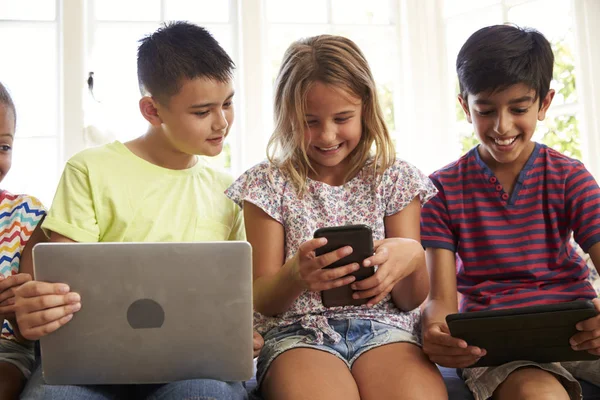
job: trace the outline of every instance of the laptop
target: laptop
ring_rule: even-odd
[[[66,325],[40,340],[43,376],[47,384],[144,384],[203,378],[231,381],[248,380],[253,374],[253,324],[251,246],[247,242],[228,241],[224,242],[174,243],[40,243],[33,248],[34,271],[36,280],[67,283],[74,292],[80,293],[82,307]]]

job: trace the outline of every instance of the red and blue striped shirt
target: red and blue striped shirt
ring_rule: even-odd
[[[455,162],[433,173],[430,177],[440,193],[425,205],[422,212],[421,231],[422,242],[425,247],[447,249],[456,253],[457,287],[462,296],[460,311],[471,311],[519,307],[594,298],[596,294],[587,277],[589,272],[585,262],[576,252],[570,242],[571,235],[585,252],[600,240],[600,188],[583,164],[541,144],[536,143],[534,151],[518,176],[511,194],[506,193],[492,171],[481,159],[476,147]]]

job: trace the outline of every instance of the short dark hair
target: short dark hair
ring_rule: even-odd
[[[183,21],[166,23],[154,33],[140,40],[137,61],[138,82],[142,95],[150,94],[163,104],[167,104],[171,96],[177,94],[181,87],[182,79],[192,79],[203,77],[225,83],[231,79],[235,65],[227,53],[207,30],[199,26]]]
[[[456,67],[460,88],[461,96],[466,100],[469,93],[476,94],[487,91],[503,90],[509,86],[520,83],[526,84],[536,92],[536,99],[540,98],[540,104],[548,92],[553,72],[554,56],[549,42],[538,30],[527,28],[522,28],[512,25],[495,25],[480,29],[468,38],[459,52],[456,62]]]
[[[17,118],[16,113],[16,109],[14,103],[10,94],[4,85],[0,82],[0,105],[4,105],[5,106],[10,110],[12,111],[14,118],[15,126],[16,128],[16,120]]]

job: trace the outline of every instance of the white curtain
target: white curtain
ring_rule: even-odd
[[[600,77],[600,46],[598,42],[600,35],[600,0],[574,0],[575,20],[575,26],[579,59],[577,63],[577,91],[583,111],[583,117],[579,120],[582,134],[583,160],[596,179],[600,181]]]
[[[425,172],[430,173],[457,158],[458,150],[458,141],[453,135],[450,128],[452,112],[455,100],[449,89],[449,80],[446,63],[445,28],[443,17],[443,1],[433,0],[401,0],[398,9],[400,58],[399,89],[396,94],[396,123],[399,134],[397,145],[397,150],[400,157],[414,164]]]

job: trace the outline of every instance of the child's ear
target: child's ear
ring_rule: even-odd
[[[460,104],[465,114],[466,118],[469,123],[472,123],[472,121],[470,113],[468,104],[468,100],[464,99],[460,93],[457,97]]]
[[[154,125],[158,125],[162,124],[162,120],[158,114],[157,104],[153,98],[148,96],[145,96],[140,99],[139,104],[140,111],[143,116],[150,124]]]
[[[541,100],[540,108],[538,112],[538,119],[539,121],[543,121],[545,119],[546,113],[552,101],[555,94],[555,90],[554,89],[550,89],[546,95],[544,99]]]

